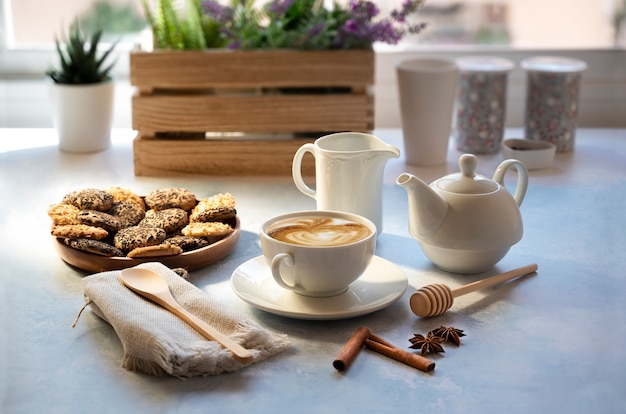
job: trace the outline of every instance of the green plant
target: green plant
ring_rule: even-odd
[[[217,0],[203,0],[202,5],[203,12],[216,22],[220,23],[222,36],[228,41],[228,47],[235,49],[261,49],[284,48],[309,49],[370,49],[374,42],[396,44],[406,35],[419,33],[426,25],[422,23],[413,24],[406,18],[417,13],[425,0],[403,0],[401,7],[392,11],[389,16],[383,17],[375,3],[368,0],[350,0],[347,5],[334,1],[327,6],[323,0],[271,0],[259,8],[254,6],[254,0],[231,0],[228,6]]]
[[[116,42],[100,56],[98,56],[98,47],[102,34],[102,30],[95,31],[90,37],[86,37],[81,30],[77,21],[74,21],[70,27],[68,38],[62,42],[57,38],[55,41],[60,63],[60,69],[52,68],[45,73],[54,80],[54,82],[62,84],[82,84],[97,83],[110,79],[110,72],[115,64],[114,62],[107,66],[104,66],[105,61],[116,46]]]
[[[174,4],[174,0],[157,0],[155,12],[151,9],[147,0],[141,0],[148,22],[152,29],[155,47],[161,49],[188,50],[224,47],[224,40],[220,35],[220,25],[203,14],[200,0],[188,0],[185,12],[177,10]]]
[[[417,34],[425,27],[425,23],[410,24],[408,17],[417,13],[424,0],[403,0],[401,7],[385,17],[379,16],[379,10],[373,1],[365,0],[350,0],[346,6],[336,1],[326,7],[324,0],[272,0],[257,8],[254,0],[229,0],[226,6],[224,0],[188,0],[185,14],[174,6],[174,0],[156,0],[155,11],[151,10],[147,0],[142,0],[147,19],[152,29],[155,48],[180,50],[213,48],[250,49],[269,49],[284,48],[307,49],[369,49],[375,41],[394,44],[407,35]]]

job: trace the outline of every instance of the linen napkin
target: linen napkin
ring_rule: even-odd
[[[120,271],[107,271],[83,278],[83,287],[86,304],[93,312],[112,326],[121,341],[124,352],[122,367],[129,370],[142,372],[153,375],[161,375],[165,372],[180,378],[211,375],[234,371],[277,354],[289,346],[286,336],[273,333],[254,322],[240,316],[202,290],[187,281],[177,273],[158,262],[151,262],[136,266],[154,271],[166,280],[175,299],[187,310],[233,339],[253,354],[253,362],[243,363],[234,359],[230,351],[221,347],[217,342],[208,340],[187,324],[169,311],[130,290],[119,281]]]

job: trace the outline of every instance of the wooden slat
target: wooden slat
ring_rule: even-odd
[[[374,52],[370,50],[334,50],[312,51],[277,50],[247,51],[236,51],[219,49],[203,51],[171,51],[131,52],[130,57],[131,84],[142,90],[146,90],[154,87],[178,89],[183,88],[236,87],[264,86],[269,87],[328,86],[372,85],[374,81]]]
[[[265,141],[243,140],[224,141],[147,139],[137,136],[134,141],[134,158],[135,174],[139,176],[153,176],[170,175],[174,173],[186,173],[222,176],[255,175],[291,175],[291,167],[294,153],[302,144],[314,141],[309,139],[273,140]],[[314,175],[314,163],[311,157],[307,157],[303,162],[302,170],[303,174],[309,176]]]
[[[351,95],[275,95],[269,96],[169,95],[137,95],[133,97],[132,108],[132,127],[145,135],[152,135],[157,132],[261,132],[352,131],[371,131],[374,125],[373,97],[368,95]]]

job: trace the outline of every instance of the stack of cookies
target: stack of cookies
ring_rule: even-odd
[[[71,192],[64,196],[61,202],[50,207],[48,214],[53,221],[51,234],[64,242],[69,247],[101,256],[131,258],[169,256],[202,248],[224,237],[233,231],[232,225],[236,220],[235,198],[229,193],[214,195],[200,200],[189,190],[178,187],[165,188],[156,190],[142,198],[132,191],[121,187],[111,187],[104,190],[90,188]]]

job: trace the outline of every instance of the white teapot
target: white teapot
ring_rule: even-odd
[[[444,270],[456,273],[477,273],[487,271],[505,256],[511,246],[520,241],[524,232],[519,208],[525,196],[528,184],[528,174],[525,165],[520,161],[512,159],[503,161],[497,168],[492,179],[475,174],[477,159],[474,155],[464,154],[459,159],[460,173],[451,174],[439,179],[428,185],[412,174],[404,173],[399,176],[396,182],[408,191],[409,232],[419,243],[425,255],[438,267]],[[517,185],[513,196],[506,188],[503,182],[505,174],[514,165],[517,171]]]

